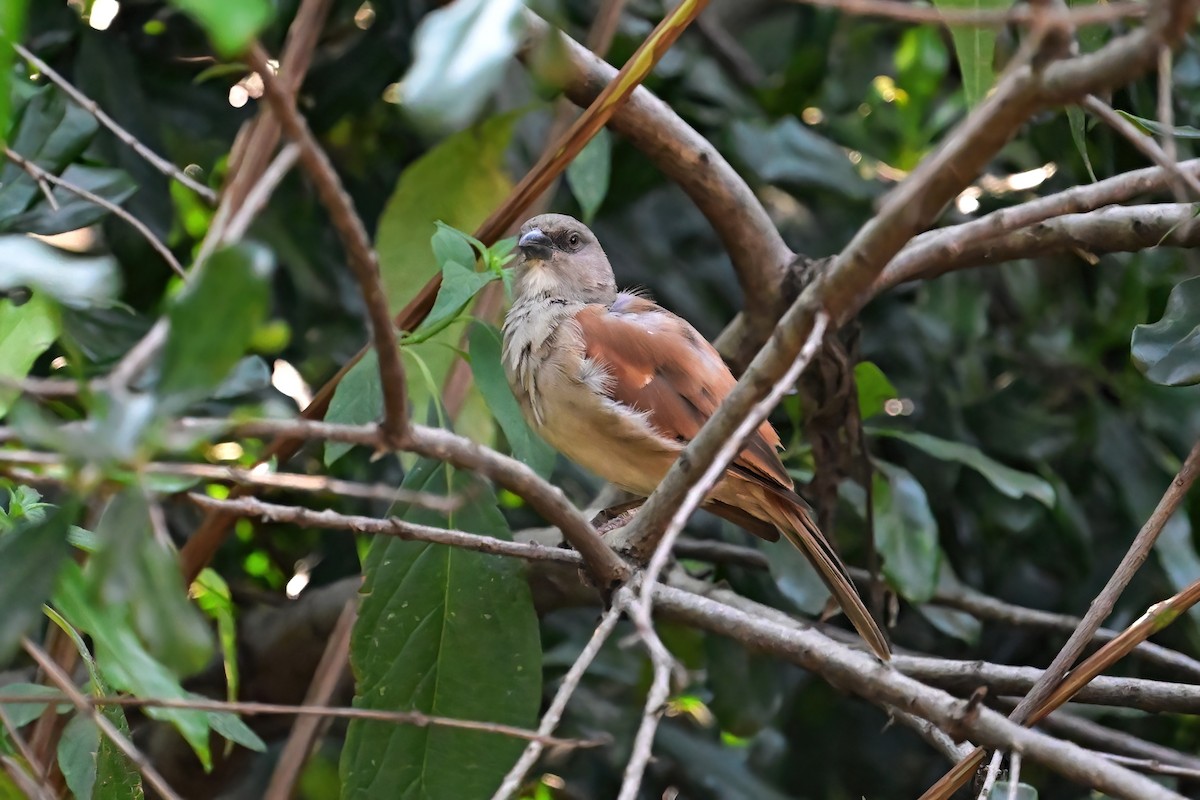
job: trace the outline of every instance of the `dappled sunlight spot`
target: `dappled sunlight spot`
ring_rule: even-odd
[[[398,81],[389,85],[383,90],[382,97],[382,101],[392,104],[399,104],[401,101],[401,85]]]
[[[56,371],[64,369],[69,366],[68,360],[63,356],[56,356],[51,362],[50,368]]]
[[[120,9],[120,3],[116,0],[94,0],[87,18],[88,23],[91,28],[100,31],[108,29],[114,20]]]
[[[32,237],[62,250],[81,253],[90,251],[96,243],[97,235],[94,227],[85,227],[57,234],[48,235],[28,234]]]
[[[890,398],[884,404],[884,412],[890,416],[908,416],[915,412],[915,404],[910,398]]]
[[[210,460],[219,461],[235,461],[242,457],[244,451],[242,447],[239,443],[230,441],[213,444],[208,450],[207,456]]]
[[[256,72],[252,72],[244,77],[229,90],[228,101],[232,107],[241,108],[251,99],[257,99],[262,96],[264,89],[263,78]],[[278,73],[279,65],[278,60],[272,59],[267,61],[267,65],[273,75]]]
[[[372,3],[369,0],[361,5],[354,14],[354,24],[361,30],[367,30],[372,26],[376,18],[376,14]]]
[[[824,113],[820,108],[814,107],[807,107],[801,111],[801,118],[803,122],[809,125],[817,125],[824,121]]]
[[[1040,167],[1002,177],[997,176],[985,175],[979,181],[981,187],[991,194],[997,195],[1017,191],[1023,191],[1035,188],[1053,176],[1057,171],[1057,165],[1052,162]]]
[[[955,203],[957,210],[963,214],[974,214],[980,207],[979,199],[982,193],[978,186],[970,186],[963,190],[957,197]]]
[[[281,359],[276,359],[273,364],[271,383],[278,391],[295,401],[299,409],[304,409],[311,403],[313,395],[311,389],[295,367],[288,361]]]
[[[872,86],[880,98],[886,103],[897,102],[902,105],[908,103],[908,94],[902,89],[896,86],[894,79],[886,75],[879,75],[874,78],[872,82]]]

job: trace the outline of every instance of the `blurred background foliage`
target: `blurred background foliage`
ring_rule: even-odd
[[[1192,253],[1155,249],[1092,261],[1074,252],[947,275],[887,292],[862,312],[860,391],[873,458],[876,532],[889,581],[904,599],[894,637],[903,646],[944,656],[1042,667],[1058,651],[1060,637],[922,605],[936,589],[962,583],[1012,603],[1076,614],[1088,607],[1200,432],[1199,390],[1148,380],[1129,357],[1133,328],[1161,318],[1171,290],[1197,268]],[[182,290],[182,281],[127,223],[56,189],[57,211],[13,161],[0,175],[0,247],[0,374],[89,378],[105,374],[163,312],[200,330],[157,377],[160,413],[289,415],[365,343],[363,305],[325,211],[298,170],[290,175],[247,235],[255,244],[223,252],[243,281]],[[716,0],[645,82],[747,177],[794,251],[815,257],[835,253],[872,214],[875,201],[938,143],[990,78],[992,64],[959,61],[950,33],[766,0]],[[431,22],[432,2],[335,0],[300,95],[300,108],[332,157],[378,247],[394,311],[452,258],[437,250],[435,219],[469,232],[498,204],[543,148],[554,111],[552,91],[509,57],[519,38],[519,2],[455,3]],[[267,607],[360,573],[366,543],[344,534],[242,520],[195,593],[219,636],[186,606],[157,621],[135,611],[158,596],[182,598],[169,549],[156,547],[143,493],[126,488],[105,506],[42,486],[51,514],[14,479],[0,546],[19,553],[28,520],[75,531],[75,546],[100,550],[87,566],[46,572],[63,625],[86,631],[116,688],[154,696],[208,688],[199,666],[234,649],[232,628]],[[672,703],[642,797],[915,797],[946,765],[912,733],[801,670],[690,630],[664,625],[667,642],[692,671],[693,685]],[[235,133],[258,109],[254,82],[234,56],[256,31],[276,54],[298,2],[120,2],[115,16],[96,24],[116,2],[28,3],[22,41],[145,143],[207,186],[220,187]],[[740,291],[721,243],[688,199],[627,142],[607,134],[586,150],[548,207],[590,219],[623,285],[639,285],[713,338],[741,308]],[[194,192],[170,182],[18,58],[13,63],[4,137],[14,151],[127,209],[190,265],[213,214]],[[454,318],[487,277],[448,305],[447,327],[404,346],[415,414],[537,463],[582,506],[596,495],[596,480],[529,443],[506,412],[486,327]],[[1075,114],[1048,112],[1034,119],[944,216],[949,223],[1144,165],[1127,143]],[[548,755],[530,797],[614,797],[650,674],[644,656],[615,637],[589,674],[565,716],[564,736],[613,735],[613,746]],[[165,446],[135,406],[86,397],[80,402],[16,403],[6,422],[33,440],[47,417],[100,420],[89,440],[45,445],[100,464],[146,460]],[[536,626],[528,599],[517,598],[519,625],[488,647],[507,648],[551,690],[595,628],[595,608],[545,609]],[[282,743],[281,729],[161,712],[208,759],[208,727],[266,755],[226,760],[188,796],[259,797]],[[1200,574],[1191,504],[1172,521],[1109,624],[1117,628]],[[310,446],[287,468],[365,481],[450,486],[464,476],[363,449]],[[823,592],[799,557],[769,545],[774,575],[726,566],[710,573],[747,596],[785,608],[819,611]],[[514,495],[479,488],[473,512],[452,525],[498,535],[542,524]],[[1193,719],[1095,711],[1089,714],[1154,741],[1194,753],[1200,736]],[[378,382],[368,358],[335,397],[331,420],[369,422],[378,416]],[[334,797],[346,725],[334,724],[299,783],[298,797]],[[606,58],[621,65],[662,15],[662,3],[630,0]],[[836,537],[851,563],[865,563],[864,492],[847,483]],[[1175,115],[1192,120],[1200,102],[1200,53],[1190,41],[1175,59]],[[529,4],[581,41],[598,8],[594,0],[544,0]],[[794,398],[773,415],[788,445],[787,464],[802,479],[813,471]],[[1139,118],[1155,118],[1155,84],[1148,78],[1116,94],[1112,105]],[[262,443],[189,447],[195,459],[252,466]],[[468,343],[476,382],[448,410],[438,401]],[[166,501],[166,526],[177,545],[197,526],[201,512],[184,500]],[[30,626],[38,608],[17,597],[0,559],[0,601]],[[382,516],[384,502],[327,496],[318,507]],[[1194,654],[1200,641],[1192,620],[1163,633],[1162,643]],[[691,533],[746,544],[746,535],[700,514]],[[1084,796],[1030,766],[1024,776],[1049,798]],[[523,684],[515,718],[536,721],[538,682]],[[427,796],[453,796],[437,788],[460,764],[426,765]],[[376,728],[351,728],[348,749],[368,760]],[[154,655],[153,675],[113,654],[144,646]],[[224,486],[158,481],[157,493],[194,488],[222,497]],[[1016,31],[1001,29],[994,44],[997,65],[1016,47]],[[482,658],[467,662],[463,681],[504,670]],[[1101,25],[1080,35],[1084,48],[1094,49],[1113,32]],[[24,232],[51,235],[57,249],[30,250]],[[396,747],[453,750],[464,742],[410,742]],[[1155,671],[1131,659],[1120,673],[1156,677]],[[1180,308],[1196,310],[1196,290],[1181,287]],[[519,570],[495,577],[524,592]],[[395,559],[426,557],[397,541]],[[195,374],[198,363],[223,364],[212,376]],[[440,713],[489,713],[459,705]],[[286,642],[271,657],[289,662]],[[2,26],[20,30],[18,11]]]

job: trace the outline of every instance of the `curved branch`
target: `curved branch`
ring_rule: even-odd
[[[627,139],[651,160],[657,168],[679,185],[707,218],[729,254],[745,296],[746,308],[779,308],[780,298],[779,287],[793,256],[751,188],[707,140],[677,115],[673,109],[646,89],[639,87],[607,125]],[[559,34],[570,70],[566,76],[546,74],[546,79],[558,82],[569,99],[582,107],[591,102],[615,75],[617,70],[564,34]],[[530,39],[519,56],[528,67],[532,65],[534,51],[557,32],[543,20],[532,13],[526,15]]]

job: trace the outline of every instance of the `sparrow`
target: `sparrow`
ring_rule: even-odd
[[[507,379],[529,425],[548,443],[572,461],[630,493],[644,497],[652,493],[682,451],[737,383],[716,349],[685,320],[638,294],[617,289],[612,267],[596,236],[580,221],[562,214],[544,214],[525,221],[520,230],[513,286],[513,302],[503,325],[503,361]],[[762,422],[705,500],[706,508],[766,540],[777,541],[781,534],[810,560],[859,634],[881,660],[891,657],[887,640],[863,603],[841,559],[818,528],[779,458],[780,438],[769,422]]]

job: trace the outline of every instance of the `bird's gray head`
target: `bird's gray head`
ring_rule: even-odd
[[[515,292],[517,299],[538,294],[580,302],[611,303],[616,295],[615,279],[608,259],[595,236],[583,223],[567,215],[543,214],[526,221],[521,227],[518,243],[520,254],[516,262],[516,277]]]

